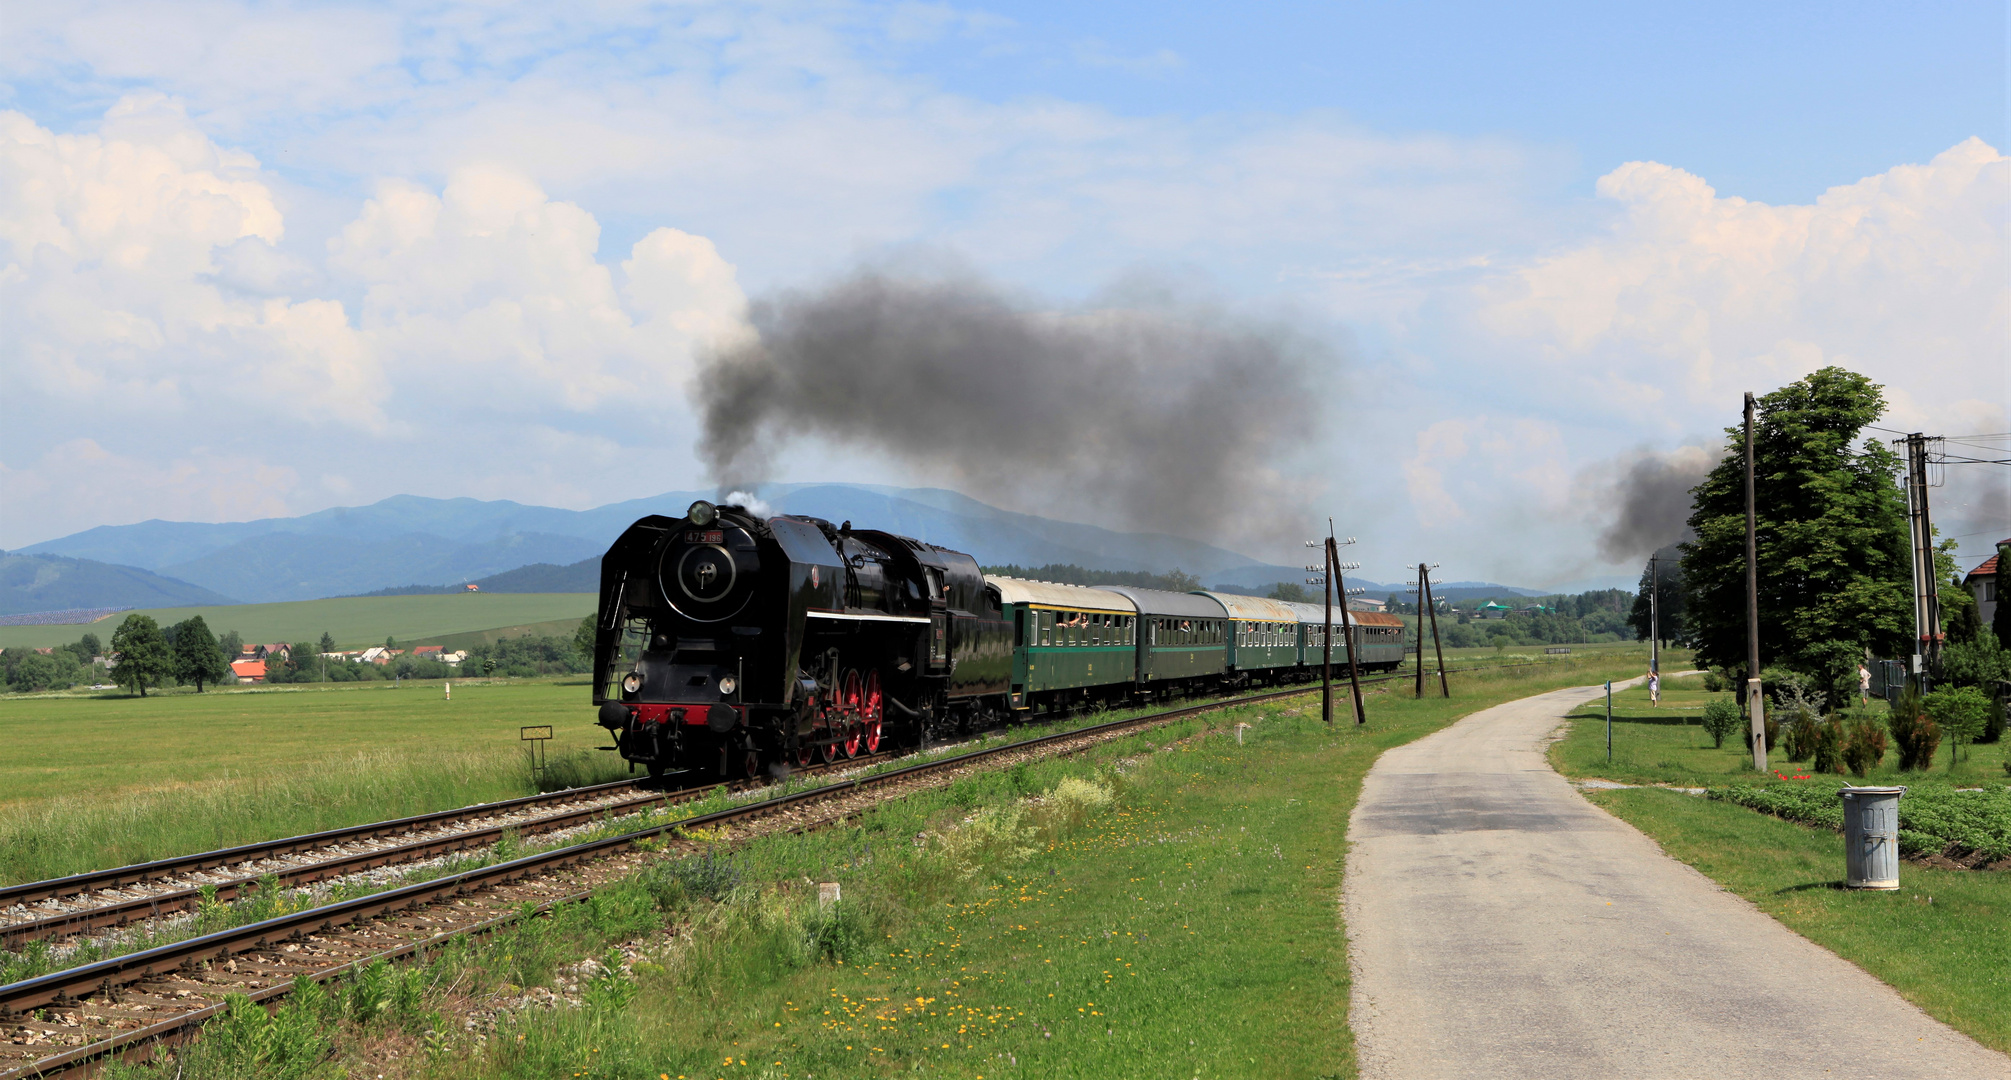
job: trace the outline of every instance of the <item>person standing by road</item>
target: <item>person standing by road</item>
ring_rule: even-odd
[[[1651,705],[1659,707],[1659,673],[1651,671],[1648,677],[1648,686],[1650,693]]]
[[[1858,676],[1860,687],[1861,704],[1868,706],[1870,692],[1871,674],[1868,667],[1861,661],[1858,667]]]

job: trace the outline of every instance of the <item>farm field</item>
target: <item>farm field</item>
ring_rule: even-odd
[[[549,723],[555,731],[548,752],[560,775],[582,782],[628,776],[625,762],[591,748],[607,741],[594,723],[585,679],[576,676],[526,680],[454,681],[451,701],[439,681],[232,688],[201,694],[0,697],[0,739],[10,750],[0,761],[0,880],[29,880],[535,792],[524,761],[519,726]]]
[[[518,633],[568,634],[581,618],[595,609],[597,598],[591,593],[518,594],[483,593],[475,594],[341,598],[262,604],[144,610],[164,626],[200,614],[218,637],[234,628],[246,642],[284,641],[330,633],[344,650],[382,644],[388,635],[403,643],[430,643],[436,638],[478,631]],[[76,641],[88,630],[105,642],[128,613],[121,613],[91,624],[0,626],[0,648],[47,647]]]

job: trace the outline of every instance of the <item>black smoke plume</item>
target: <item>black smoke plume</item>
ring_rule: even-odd
[[[695,390],[704,417],[703,455],[720,490],[757,490],[782,446],[804,436],[879,451],[976,495],[1041,512],[1063,509],[1111,524],[1189,534],[1208,529],[1295,536],[1303,521],[1301,501],[1275,468],[1279,459],[1314,441],[1317,409],[1309,375],[1325,350],[1288,326],[1235,317],[1212,306],[1155,294],[1068,312],[1049,311],[966,274],[906,275],[868,268],[817,291],[786,293],[752,305],[755,337],[702,363]]]
[[[1686,446],[1668,454],[1646,454],[1627,464],[1608,497],[1616,507],[1616,516],[1598,538],[1599,553],[1611,563],[1641,558],[1674,541],[1691,538],[1686,523],[1692,508],[1691,490],[1702,482],[1717,462],[1703,447]]]

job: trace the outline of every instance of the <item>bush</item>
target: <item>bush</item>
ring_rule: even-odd
[[[1704,709],[1701,721],[1704,731],[1713,737],[1715,746],[1721,748],[1725,738],[1744,723],[1744,716],[1738,705],[1731,698],[1713,698]]]
[[[1783,726],[1782,742],[1785,760],[1792,762],[1807,761],[1815,754],[1819,735],[1817,718],[1803,709]]]
[[[1721,693],[1731,688],[1731,682],[1722,668],[1711,668],[1706,670],[1703,680],[1703,684],[1706,691],[1712,693]]]
[[[1983,733],[1976,741],[1980,743],[1991,744],[1998,742],[2002,736],[2007,726],[2007,702],[2000,698],[1993,702],[1991,713],[1986,721]]]
[[[1858,778],[1863,778],[1881,763],[1887,747],[1886,733],[1868,717],[1858,716],[1850,723],[1848,736],[1844,740],[1842,751],[1843,762]]]
[[[1952,757],[1962,743],[1972,743],[1982,736],[1993,709],[1993,703],[1981,690],[1974,687],[1960,687],[1933,691],[1922,698],[1921,705],[1940,731],[1950,738]]]
[[[1941,734],[1933,719],[1922,710],[1919,697],[1910,684],[1892,706],[1888,726],[1899,755],[1898,768],[1902,771],[1921,769],[1930,764],[1940,742]]]
[[[1813,736],[1811,772],[1829,774],[1843,772],[1844,760],[1843,753],[1844,731],[1840,720],[1833,715],[1818,721],[1812,721]]]
[[[651,866],[638,876],[638,882],[662,910],[674,911],[695,900],[720,902],[741,883],[741,870],[731,861],[717,860],[709,850],[703,857],[693,856],[662,862]]]

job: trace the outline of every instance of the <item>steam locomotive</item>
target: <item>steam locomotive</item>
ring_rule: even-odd
[[[1229,594],[1065,585],[984,575],[972,556],[918,540],[809,517],[757,515],[700,500],[680,520],[654,514],[632,524],[603,556],[592,696],[620,754],[658,779],[673,771],[701,777],[754,777],[878,752],[888,744],[911,747],[1027,717],[1099,704],[1119,705],[1210,690],[1305,681],[1317,675],[1324,629],[1321,608]],[[1404,652],[1403,624],[1392,616],[1357,612],[1354,642],[1336,640],[1332,658],[1344,664],[1351,643],[1364,669],[1395,668]]]

